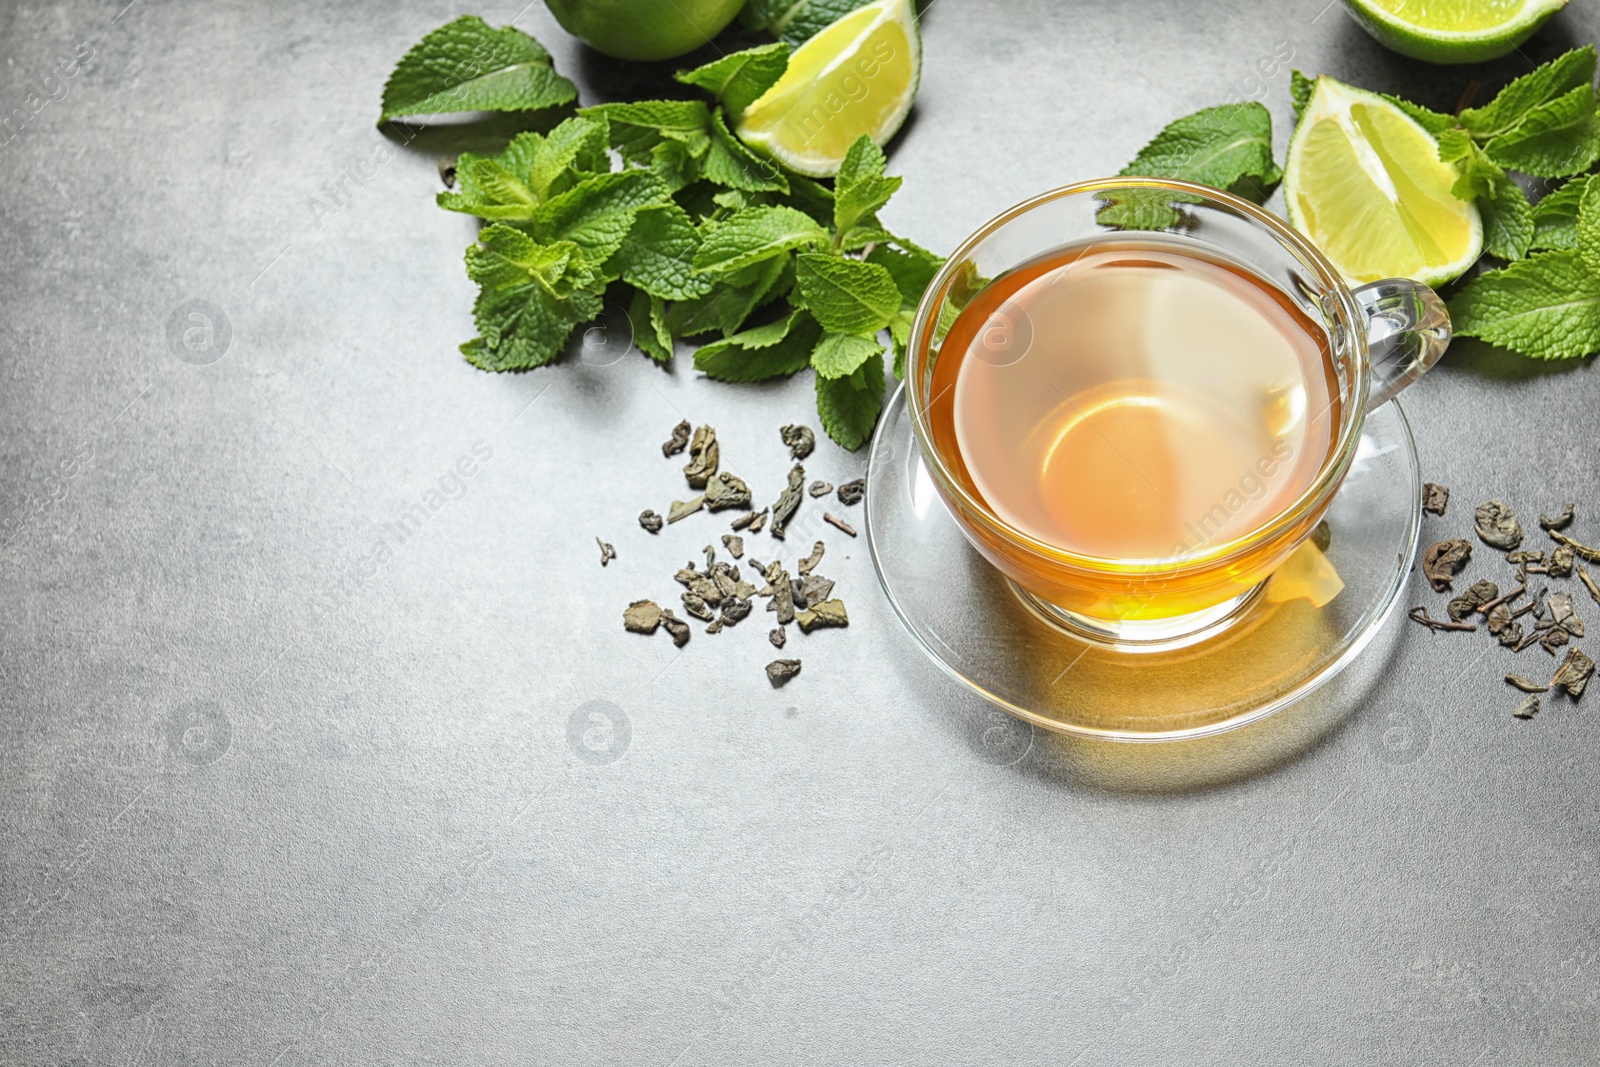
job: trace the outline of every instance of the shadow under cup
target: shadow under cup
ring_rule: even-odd
[[[1162,646],[1199,639],[1229,624],[1273,572],[1306,541],[1321,520],[1352,463],[1367,408],[1370,375],[1366,319],[1356,297],[1335,270],[1303,236],[1252,203],[1203,186],[1155,179],[1119,178],[1073,184],[1025,202],[991,221],[957,249],[932,281],[916,313],[907,359],[906,382],[915,435],[935,487],[970,542],[1047,618],[1083,636],[1133,646]],[[963,310],[998,279],[1056,253],[1101,242],[1124,242],[1157,239],[1166,249],[1225,264],[1270,290],[1311,329],[1317,328],[1335,417],[1322,464],[1300,494],[1246,533],[1199,542],[1184,552],[1159,558],[1121,559],[1083,555],[1035,537],[1004,520],[982,497],[956,447],[952,409],[956,389],[935,385],[942,347]],[[966,356],[952,348],[949,360]]]

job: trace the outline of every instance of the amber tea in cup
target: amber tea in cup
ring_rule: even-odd
[[[1204,187],[1145,179],[1114,179],[1050,193],[995,220],[951,257],[920,307],[907,372],[914,424],[939,489],[973,544],[1053,619],[1093,635],[1133,642],[1181,637],[1224,621],[1301,545],[1323,515],[1351,462],[1371,391],[1386,399],[1438,358],[1448,334],[1436,296],[1412,282],[1383,282],[1352,293],[1306,240],[1253,205]],[[1163,227],[1106,224],[1107,208],[1127,192],[1163,195]],[[1369,333],[1382,357],[1378,389],[1369,391]]]

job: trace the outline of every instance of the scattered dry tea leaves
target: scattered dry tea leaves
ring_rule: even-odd
[[[771,508],[772,514],[771,530],[773,537],[783,540],[788,523],[792,520],[801,503],[805,474],[803,466],[797,463],[791,469],[788,474],[786,487]]]
[[[1595,661],[1579,649],[1572,648],[1558,669],[1551,684],[1551,688],[1564,690],[1574,702],[1581,696],[1595,670]]]
[[[616,551],[612,545],[602,540],[597,535],[595,539],[601,551],[601,558],[600,562],[602,567],[606,566],[610,560],[617,557]]]
[[[724,534],[721,538],[722,544],[734,559],[741,559],[743,555],[743,538],[734,534]]]
[[[1426,606],[1419,606],[1412,609],[1409,613],[1410,618],[1434,631],[1477,631],[1477,625],[1458,621],[1452,621],[1433,619]]]
[[[640,515],[638,520],[641,527],[652,534],[658,534],[663,526],[663,518],[652,509],[645,509]]]
[[[1558,530],[1549,530],[1549,535],[1560,544],[1571,548],[1577,556],[1587,562],[1600,563],[1600,550],[1580,542],[1574,539]]]
[[[1440,516],[1445,515],[1448,503],[1449,495],[1449,488],[1432,483],[1425,483],[1423,489],[1422,506],[1423,510]]]
[[[671,457],[684,451],[690,439],[691,425],[687,420],[684,420],[674,427],[669,438],[661,447],[664,456]]]
[[[838,487],[836,495],[842,504],[848,506],[854,505],[860,502],[864,495],[865,482],[864,478],[858,478],[842,484]]]
[[[1481,503],[1475,510],[1475,528],[1480,538],[1489,546],[1508,551],[1515,549],[1521,544],[1524,535],[1522,526],[1510,506],[1503,501],[1491,500]]]
[[[691,631],[687,622],[677,618],[669,609],[662,609],[661,623],[672,638],[675,645],[680,648],[687,644],[691,635]]]
[[[1451,539],[1436,542],[1428,547],[1423,556],[1422,571],[1436,593],[1451,589],[1454,576],[1471,560],[1472,544],[1464,539]]]
[[[825,552],[825,544],[820,540],[815,542],[811,553],[799,561],[797,568],[799,574],[803,576],[811,573],[820,562]]]
[[[1481,607],[1497,600],[1500,594],[1498,587],[1493,581],[1481,580],[1469,587],[1466,591],[1449,602],[1447,609],[1450,618],[1458,622],[1476,612]]]
[[[1541,513],[1539,520],[1539,526],[1547,532],[1565,530],[1573,521],[1575,514],[1575,505],[1568,502],[1556,516],[1551,517]]]
[[[719,451],[715,429],[707,424],[695,429],[689,446],[690,462],[683,468],[690,487],[703,490],[711,476],[717,472],[719,465]]]
[[[714,512],[736,507],[749,507],[752,501],[751,491],[746,483],[741,479],[729,472],[724,471],[714,475],[706,482],[704,498],[707,509]]]
[[[808,426],[798,424],[784,425],[780,431],[782,442],[789,448],[791,460],[803,460],[811,454],[815,445],[814,433]]]
[[[833,484],[822,480],[814,480],[808,488],[809,495],[813,498],[818,498],[826,495],[833,490]]]
[[[749,599],[733,596],[726,598],[722,605],[720,621],[727,626],[733,626],[748,616],[753,608]]]
[[[1525,720],[1532,720],[1540,709],[1540,701],[1538,696],[1529,693],[1512,712],[1515,717]]]
[[[1600,604],[1600,588],[1589,574],[1586,569],[1581,567],[1577,568],[1579,578],[1597,604]]]
[[[795,619],[795,610],[791,582],[787,571],[775,561],[766,573],[771,598],[768,602],[767,610],[776,612],[779,624],[787,624]]]
[[[653,601],[646,599],[632,602],[624,611],[624,626],[627,631],[644,634],[653,634],[662,620],[662,609]]]
[[[824,520],[849,536],[853,538],[857,536],[857,532],[850,524],[826,511],[824,514]]]
[[[777,659],[768,664],[765,669],[769,681],[774,688],[779,687],[801,672],[801,661],[797,659]]]
[[[1505,681],[1512,686],[1526,693],[1542,693],[1549,690],[1550,686],[1542,684],[1522,676],[1514,674],[1505,674]]]
[[[1569,577],[1573,574],[1575,563],[1575,552],[1569,545],[1561,545],[1552,551],[1544,571],[1548,575],[1552,577]]]
[[[769,641],[776,649],[782,649],[786,643],[786,628],[780,625],[769,632]]]
[[[694,497],[691,501],[673,501],[670,506],[667,520],[668,524],[677,522],[691,514],[701,510],[705,499],[703,495]]]
[[[845,605],[841,600],[833,599],[817,603],[805,610],[796,613],[795,620],[804,634],[815,629],[825,627],[847,627],[849,621]]]
[[[714,613],[703,597],[693,592],[686,591],[681,594],[681,600],[686,613],[693,617],[710,622],[714,617]]]

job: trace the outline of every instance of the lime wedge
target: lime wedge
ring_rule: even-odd
[[[1429,62],[1447,64],[1480,62],[1500,57],[1512,52],[1550,17],[1565,6],[1568,0],[1346,0],[1347,9],[1366,31],[1387,48],[1407,56]]]
[[[1321,76],[1290,141],[1283,184],[1290,222],[1313,240],[1345,278],[1358,283],[1405,276],[1434,286],[1459,276],[1480,256],[1483,242],[1482,221],[1474,203],[1457,199],[1450,190],[1458,175],[1453,165],[1439,161],[1437,144],[1424,128],[1381,96]]]
[[[820,178],[836,174],[851,144],[864,134],[881,146],[899,129],[913,104],[920,73],[920,41],[915,14],[910,0],[878,0],[842,16],[802,44],[792,55],[785,73],[769,90],[746,109],[735,130],[742,140],[801,174]]]

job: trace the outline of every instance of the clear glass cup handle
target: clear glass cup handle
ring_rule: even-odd
[[[1353,294],[1367,321],[1367,335],[1372,379],[1367,407],[1368,412],[1393,398],[1435,364],[1443,354],[1451,339],[1451,326],[1445,304],[1429,286],[1407,279],[1386,279],[1356,288]]]

